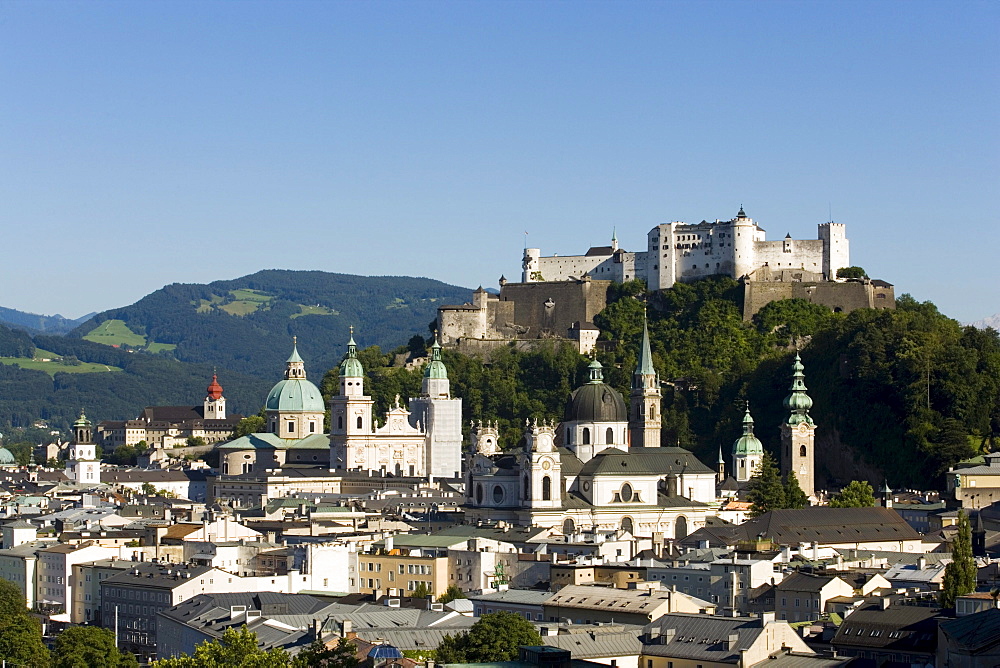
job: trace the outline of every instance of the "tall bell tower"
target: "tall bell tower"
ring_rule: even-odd
[[[792,382],[789,395],[784,399],[783,406],[790,411],[788,418],[781,424],[781,465],[783,474],[794,473],[803,492],[811,499],[815,499],[814,478],[814,439],[816,426],[808,411],[813,403],[806,391],[804,380],[804,368],[800,356],[796,353],[793,368]]]
[[[631,447],[660,447],[661,419],[660,411],[661,399],[659,380],[653,364],[647,324],[644,316],[644,325],[639,358],[633,375],[630,396],[630,415],[629,430]]]

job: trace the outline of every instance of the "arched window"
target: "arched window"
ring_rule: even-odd
[[[343,416],[338,416],[337,421],[337,425],[338,429],[343,429]]]
[[[542,500],[547,501],[551,500],[551,480],[549,476],[545,476],[542,480]]]
[[[362,416],[358,416],[356,421],[357,427],[357,429],[362,429],[363,425],[363,420]]]
[[[582,432],[583,442],[584,445],[590,444],[590,428],[585,427]]]
[[[572,442],[572,430],[571,428],[567,428],[566,433],[566,444],[571,446]]]
[[[575,524],[573,520],[567,517],[563,524],[563,534],[568,536],[575,533]]]
[[[525,500],[529,500],[531,496],[530,491],[530,486],[529,479],[526,474],[523,478],[523,496]]]
[[[606,433],[606,444],[614,444],[614,433],[613,428],[608,427]]]
[[[650,406],[650,410],[649,415],[650,419],[655,420],[656,418],[656,407],[654,406]]]
[[[477,504],[481,504],[483,499],[483,488],[481,483],[477,483],[476,488],[476,492],[475,496]]]
[[[801,444],[799,452],[800,457],[806,457],[806,446]]]
[[[633,533],[634,529],[634,524],[632,519],[626,516],[622,518],[620,525],[621,530],[629,533]]]
[[[679,540],[685,538],[688,532],[686,518],[683,516],[679,516],[676,521],[675,526],[675,539]]]

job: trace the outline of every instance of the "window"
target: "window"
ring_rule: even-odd
[[[338,429],[343,429],[343,418],[342,416],[338,416],[337,421],[337,425]]]
[[[611,445],[614,441],[614,433],[613,428],[608,427],[606,433],[606,443]]]
[[[583,444],[587,445],[591,443],[591,437],[589,428],[585,427],[582,432]]]
[[[806,457],[806,445],[801,445],[799,453],[800,457]]]
[[[287,432],[290,433],[294,432],[294,423],[292,422],[288,422],[287,425]]]
[[[363,422],[362,417],[363,416],[358,416],[356,421],[357,425],[357,429],[362,429]]]
[[[551,500],[551,480],[549,476],[545,476],[542,480],[542,500],[549,501]]]

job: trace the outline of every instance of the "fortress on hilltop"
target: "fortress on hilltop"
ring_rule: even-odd
[[[727,275],[738,279],[766,266],[772,271],[797,270],[809,273],[812,279],[835,281],[837,270],[849,266],[849,246],[844,224],[829,222],[818,225],[818,238],[814,240],[793,240],[789,234],[781,241],[766,241],[765,232],[741,207],[736,217],[727,221],[702,222],[695,224],[673,222],[656,225],[647,234],[647,247],[645,251],[629,252],[619,248],[615,234],[611,246],[592,248],[583,256],[542,256],[539,248],[525,248],[522,281],[526,283],[573,280],[589,275],[593,278],[623,282],[637,278],[644,280],[651,291],[666,289],[681,281],[693,280],[713,275]]]
[[[605,307],[610,284],[641,278],[651,291],[668,289],[676,283],[722,274],[740,280],[744,287],[743,318],[748,320],[769,302],[798,297],[842,313],[861,308],[895,308],[894,287],[883,280],[837,278],[837,270],[851,266],[845,224],[831,222],[819,223],[817,239],[795,240],[789,235],[778,241],[767,241],[765,231],[741,208],[733,219],[693,224],[679,222],[661,223],[648,231],[645,251],[627,251],[620,247],[615,233],[609,246],[591,247],[584,255],[542,256],[540,248],[524,248],[521,283],[511,283],[501,276],[499,296],[479,288],[467,304],[439,307],[438,324],[442,344],[474,355],[508,343],[528,348],[541,339],[567,339],[586,354],[596,345],[598,331],[591,319]]]

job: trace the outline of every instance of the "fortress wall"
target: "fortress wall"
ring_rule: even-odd
[[[487,332],[487,309],[482,309],[469,306],[443,306],[438,309],[438,327],[441,343],[446,345],[464,337],[480,338]]]
[[[894,290],[893,286],[879,287],[868,282],[852,281],[841,283],[828,281],[816,282],[761,282],[747,281],[744,285],[744,303],[743,314],[744,320],[749,320],[769,302],[783,299],[800,298],[825,306],[836,312],[848,312],[861,308],[895,308]]]
[[[755,257],[754,264],[758,267],[766,264],[773,269],[798,268],[803,268],[810,272],[823,273],[824,242],[820,240],[780,240],[778,241],[759,241],[754,243]],[[785,252],[786,245],[790,248],[791,252]]]
[[[612,282],[605,280],[574,281],[526,283],[509,283],[501,288],[501,302],[513,302],[513,322],[529,328],[523,338],[556,337],[568,337],[570,329],[575,322],[592,322],[594,316],[607,305],[607,294]]]
[[[538,261],[539,269],[543,281],[563,281],[570,280],[570,276],[578,280],[585,274],[591,272],[609,256],[552,256],[550,257],[541,257]]]

